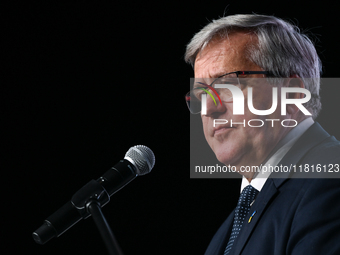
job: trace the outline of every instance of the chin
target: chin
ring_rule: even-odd
[[[228,143],[228,145],[220,145],[222,144],[212,147],[212,148],[218,161],[226,165],[235,165],[237,161],[239,161],[241,153],[235,148],[235,144],[234,147],[232,144]]]

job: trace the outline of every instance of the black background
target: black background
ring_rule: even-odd
[[[324,65],[324,77],[338,77],[339,49],[337,39],[339,22],[337,10],[326,4],[298,4],[294,2],[258,2],[250,4],[242,1],[187,2],[150,2],[138,1],[121,3],[91,2],[22,2],[10,1],[10,5],[2,4],[2,60],[4,64],[1,88],[3,98],[2,123],[3,128],[2,139],[4,148],[2,174],[1,250],[8,254],[107,254],[106,249],[91,218],[79,223],[60,237],[42,246],[35,243],[30,234],[42,224],[44,219],[69,200],[73,193],[90,180],[95,179],[120,160],[131,146],[143,144],[151,148],[156,155],[156,165],[150,174],[138,178],[112,197],[111,201],[103,210],[125,254],[203,254],[213,234],[235,206],[238,196],[240,180],[202,179],[189,179],[189,115],[184,100],[184,95],[189,88],[189,78],[193,76],[193,71],[183,60],[186,45],[194,34],[210,21],[226,14],[253,13],[273,15],[292,21],[309,34],[313,33],[316,46]],[[323,88],[322,93],[324,108],[318,120],[329,133],[340,137],[338,118],[339,101],[336,88]]]

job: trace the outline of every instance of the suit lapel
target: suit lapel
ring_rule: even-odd
[[[273,173],[271,177],[266,182],[251,208],[249,213],[245,220],[239,235],[235,242],[231,251],[231,254],[241,254],[242,250],[261,217],[265,211],[270,202],[275,196],[278,192],[278,188],[292,175],[288,172],[281,174]],[[329,137],[331,136],[325,131],[322,128],[318,123],[314,123],[298,140],[288,153],[284,157],[278,165],[285,165],[289,166],[298,164],[299,162],[310,149],[316,146]],[[255,211],[257,212],[252,219],[248,224],[249,216]]]
[[[220,235],[220,241],[218,241],[218,244],[215,251],[210,254],[214,255],[219,254],[223,254],[229,240],[230,235],[232,230],[234,216],[235,210],[229,215],[229,216],[220,229],[221,230]]]
[[[221,254],[223,255],[232,229],[233,224],[234,212],[233,210],[218,230],[212,239],[205,253],[205,255],[212,255]]]

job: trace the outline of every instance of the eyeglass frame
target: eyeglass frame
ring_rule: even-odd
[[[210,85],[201,83],[208,87],[216,94],[222,106],[222,102],[217,92],[212,86],[215,82],[217,80],[223,77],[224,76],[231,74],[236,74],[237,78],[239,78],[239,75],[257,74],[263,74],[270,75],[270,72],[268,71],[233,71],[235,72],[230,72],[217,77],[217,78],[213,80],[213,81]],[[188,100],[186,99],[188,94],[191,93],[191,89],[187,94],[186,92],[185,98],[186,104],[190,112],[190,113],[195,114],[201,113],[200,112],[194,113],[190,110],[190,108],[188,104]]]

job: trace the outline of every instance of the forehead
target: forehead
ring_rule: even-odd
[[[230,72],[236,71],[255,70],[259,68],[247,58],[246,55],[249,45],[253,44],[256,39],[255,35],[247,33],[241,32],[233,32],[223,39],[219,36],[214,37],[205,48],[198,53],[195,62],[195,77],[202,78],[216,77],[225,73]]]

